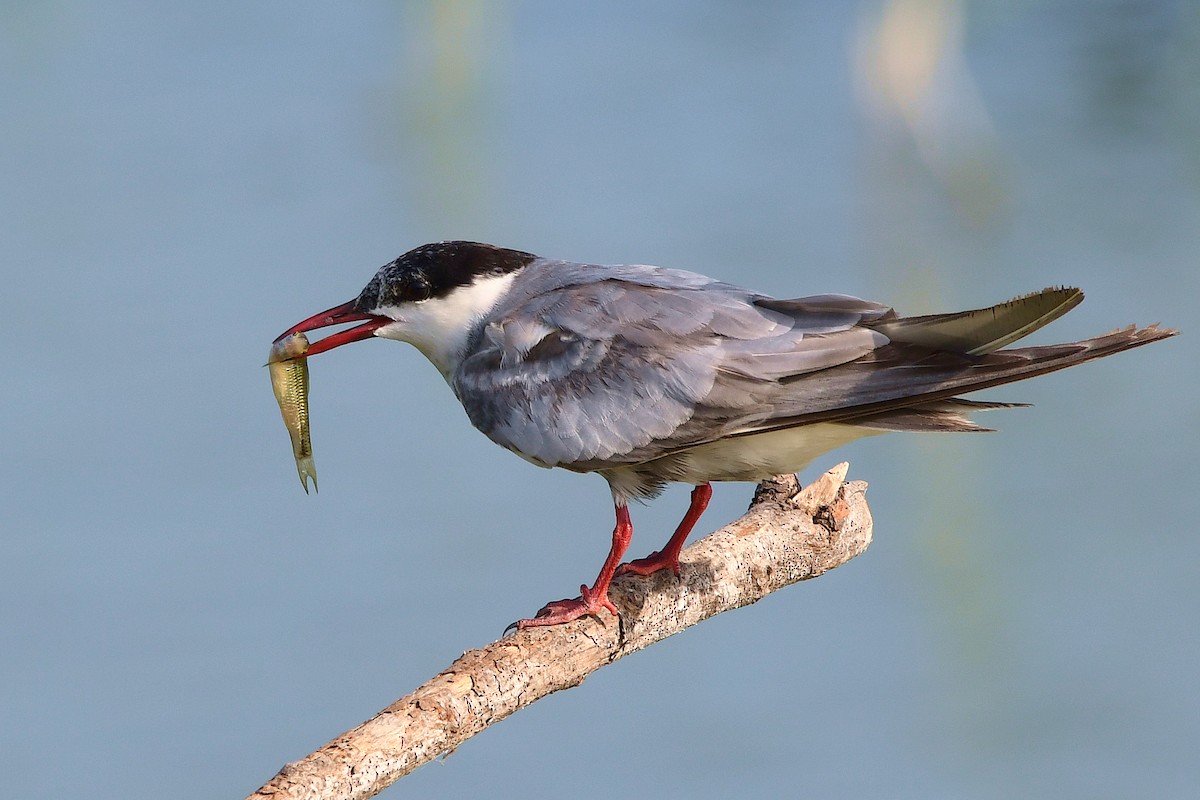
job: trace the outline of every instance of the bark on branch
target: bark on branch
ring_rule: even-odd
[[[681,579],[668,573],[615,580],[610,596],[621,612],[620,620],[586,618],[563,625],[519,631],[483,648],[466,652],[436,677],[354,729],[343,734],[309,756],[288,765],[249,798],[281,800],[327,800],[371,797],[416,767],[454,749],[471,736],[550,693],[576,686],[595,670],[718,613],[750,604],[791,583],[816,577],[865,551],[872,538],[872,521],[865,497],[865,482],[844,482],[848,464],[842,463],[802,490],[793,475],[760,483],[747,515],[683,550]]]

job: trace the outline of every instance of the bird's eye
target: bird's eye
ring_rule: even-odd
[[[432,288],[429,282],[421,275],[412,275],[406,280],[404,288],[405,299],[411,302],[417,302],[429,299],[432,292]]]
[[[399,305],[405,303],[419,302],[430,298],[432,294],[432,288],[430,283],[423,275],[410,273],[394,280],[386,289],[387,301],[393,305]]]

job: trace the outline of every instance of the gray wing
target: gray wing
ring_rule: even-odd
[[[888,307],[836,294],[781,302],[691,273],[640,266],[602,267],[538,261],[521,276],[521,290],[489,315],[451,381],[473,423],[493,440],[537,464],[585,471],[625,463],[639,463],[679,449],[761,426],[788,407],[786,379],[854,361],[888,342],[887,337],[860,324],[890,318]]]
[[[693,274],[646,267],[600,267],[544,261],[531,264],[530,279],[487,319],[451,382],[473,422],[493,440],[538,464],[585,471],[645,462],[711,441],[823,421],[843,421],[887,429],[977,430],[959,414],[982,406],[953,396],[1049,372],[1174,335],[1170,329],[1132,327],[1076,343],[999,350],[1067,312],[1083,299],[1078,288],[1051,288],[985,309],[901,319],[887,306],[837,294],[780,301]]]
[[[888,313],[877,320],[864,320],[862,325],[885,335],[887,343],[858,359],[812,373],[784,376],[778,381],[787,391],[775,404],[772,416],[757,423],[744,423],[726,435],[738,436],[826,421],[846,422],[889,430],[983,430],[961,416],[961,412],[1007,405],[961,400],[956,396],[1052,372],[1175,335],[1178,331],[1151,326],[1140,328],[1132,326],[1097,337],[1063,344],[1000,349],[1068,312],[1082,301],[1083,293],[1075,287],[1048,288],[990,307],[955,313],[900,318]]]

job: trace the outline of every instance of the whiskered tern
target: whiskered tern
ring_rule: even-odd
[[[552,625],[614,608],[607,594],[616,574],[679,570],[679,552],[710,499],[712,481],[754,481],[802,469],[816,456],[867,435],[891,431],[980,431],[965,413],[1013,405],[960,399],[959,395],[1047,373],[1173,336],[1176,330],[1133,326],[1073,343],[1003,349],[1076,307],[1084,297],[1076,288],[1049,288],[989,308],[905,318],[886,305],[836,293],[781,300],[695,273],[643,265],[605,266],[556,260],[481,243],[450,241],[419,246],[381,268],[356,298],[296,324],[278,338],[342,323],[361,323],[310,344],[308,356],[372,336],[410,342],[439,369],[476,427],[495,442],[538,466],[602,474],[610,486],[617,516],[611,548],[594,584],[581,586],[581,598],[551,602],[518,627]],[[632,533],[628,500],[654,498],[670,481],[694,485],[688,511],[662,551],[622,564]]]

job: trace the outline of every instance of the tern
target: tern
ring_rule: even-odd
[[[615,609],[607,594],[617,574],[649,575],[665,568],[679,574],[679,551],[711,498],[713,481],[754,481],[801,470],[815,457],[861,437],[891,431],[982,431],[965,413],[1016,404],[965,400],[958,395],[1040,375],[1173,336],[1175,329],[1132,326],[1080,342],[1002,349],[1068,312],[1084,299],[1077,288],[1050,288],[987,308],[944,314],[905,317],[883,304],[836,293],[780,300],[696,273],[644,265],[599,265],[556,260],[482,243],[448,241],[422,245],[380,268],[356,298],[299,322],[278,338],[344,323],[360,323],[312,343],[307,356],[373,337],[409,342],[440,371],[476,428],[500,445],[538,466],[601,474],[609,483],[617,516],[610,551],[595,581],[576,598],[551,602],[517,627],[553,625]],[[664,547],[647,557],[622,563],[633,533],[627,502],[654,498],[671,481],[694,485],[687,514]]]

